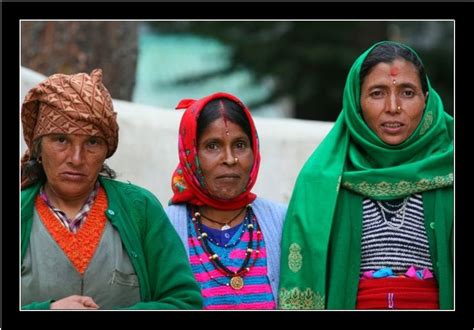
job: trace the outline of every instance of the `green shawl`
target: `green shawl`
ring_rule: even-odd
[[[333,128],[305,164],[298,176],[289,206],[283,230],[281,254],[281,272],[279,296],[279,307],[283,309],[355,309],[360,267],[360,253],[362,218],[362,202],[364,197],[381,200],[401,198],[416,193],[422,193],[426,228],[434,270],[439,286],[440,308],[445,309],[453,308],[453,148],[453,118],[444,112],[442,101],[428,81],[428,96],[423,116],[418,127],[409,138],[402,143],[394,146],[384,143],[367,125],[361,116],[360,97],[360,68],[366,57],[378,42],[362,54],[354,63],[348,75],[344,91],[342,111]]]

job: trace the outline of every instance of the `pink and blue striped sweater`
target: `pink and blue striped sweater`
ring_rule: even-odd
[[[252,209],[260,225],[264,240],[262,248],[262,252],[266,259],[266,275],[269,280],[273,296],[273,300],[277,302],[278,296],[280,256],[280,249],[281,233],[286,212],[288,206],[258,197],[252,204]],[[168,205],[165,210],[169,218],[179,235],[188,253],[188,258],[193,248],[189,243],[189,215],[186,203]],[[258,264],[253,267],[256,272],[259,268]],[[239,306],[231,306],[232,309],[237,309]],[[236,235],[240,235],[240,231],[237,231]],[[216,269],[212,268],[211,274]]]
[[[214,266],[197,237],[196,228],[192,222],[190,214],[188,214],[188,238],[190,261],[192,269],[196,279],[200,285],[204,301],[204,309],[275,309],[276,307],[267,273],[267,259],[265,243],[263,237],[260,240],[258,249],[260,253],[256,254],[257,235],[254,231],[250,267],[250,271],[243,276],[244,286],[238,290],[232,288],[229,284],[230,278]],[[213,251],[218,254],[222,263],[231,271],[237,271],[242,265],[245,259],[250,237],[247,227],[250,219],[246,219],[240,227],[229,240],[228,247],[219,246],[210,241],[208,243]],[[256,221],[251,222],[257,227]],[[257,257],[255,263],[252,261]]]

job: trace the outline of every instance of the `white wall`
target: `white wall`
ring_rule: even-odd
[[[118,180],[131,182],[147,188],[155,194],[165,206],[171,196],[171,175],[178,163],[177,138],[179,123],[183,110],[178,111],[158,108],[114,99],[114,109],[118,112],[119,134],[119,143],[117,151],[107,162],[118,174]],[[333,123],[291,119],[274,119],[254,117],[259,135],[261,147],[261,165],[257,182],[253,190],[259,196],[277,201],[287,203],[291,196],[292,189],[299,171],[306,160],[332,127]],[[46,77],[26,68],[21,68],[21,101],[29,89]],[[26,147],[21,135],[21,145],[20,156]]]

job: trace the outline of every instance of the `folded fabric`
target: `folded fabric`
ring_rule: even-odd
[[[438,286],[436,280],[432,279],[420,281],[420,279],[403,277],[403,278],[398,277],[396,278],[364,279],[359,282],[357,298],[356,309],[439,309]]]
[[[433,276],[432,272],[428,269],[426,268],[417,270],[414,266],[411,266],[405,274],[406,276],[410,278],[425,279],[429,279],[433,278]]]
[[[386,268],[382,268],[376,271],[372,274],[373,278],[381,278],[390,277],[394,276],[393,270],[389,267],[384,267]]]
[[[370,271],[363,272],[362,277],[362,279],[372,279],[373,277],[373,273],[375,272],[374,270],[370,270]]]

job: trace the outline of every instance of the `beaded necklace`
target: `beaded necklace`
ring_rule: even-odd
[[[196,212],[195,215],[197,217],[202,217],[213,223],[219,224],[221,226],[221,230],[223,231],[228,229],[231,228],[230,224],[239,217],[246,208],[247,207],[244,207],[233,217],[229,220],[223,223],[219,221],[213,219],[207,216],[203,213]]]
[[[240,238],[231,247],[235,246],[241,239],[246,229],[249,231],[249,240],[246,252],[246,256],[241,266],[238,271],[232,271],[225,266],[221,261],[219,256],[211,248],[208,241],[210,240],[206,232],[202,231],[202,225],[199,214],[193,207],[192,214],[193,214],[192,221],[199,241],[202,248],[207,255],[214,268],[231,280],[227,283],[222,283],[212,276],[200,257],[199,259],[204,269],[211,279],[221,285],[231,286],[234,290],[240,290],[244,285],[243,277],[246,275],[255,264],[259,256],[260,251],[259,250],[261,238],[261,231],[257,219],[253,213],[250,204],[247,207],[247,213]],[[254,238],[254,227],[256,231],[256,244],[253,262],[249,265],[251,257],[253,251],[252,247]],[[198,252],[193,239],[191,239],[192,245],[197,256]],[[229,247],[228,245],[223,246],[225,247]]]
[[[206,233],[201,220],[200,219],[202,215],[198,212],[194,212],[194,208],[191,213],[194,214],[193,219],[198,219],[200,220],[198,221],[194,221],[192,222],[196,225],[197,224],[199,230],[195,230],[199,237],[199,233],[205,233],[206,239],[212,243],[218,246],[220,246],[221,245],[217,242],[216,242]],[[243,222],[242,228],[239,239],[234,242],[231,244],[224,244],[225,248],[229,247],[233,247],[237,245],[240,241],[247,229],[247,224],[250,223],[249,213],[247,212]]]
[[[376,201],[376,202],[380,209],[381,214],[385,224],[389,227],[393,229],[400,229],[404,224],[407,205],[409,197],[405,197],[399,205],[390,204],[389,202]],[[390,218],[391,222],[387,220],[387,217],[385,213],[393,215],[394,216]],[[400,224],[395,224],[397,217],[401,218]],[[389,209],[393,207],[395,209]]]

